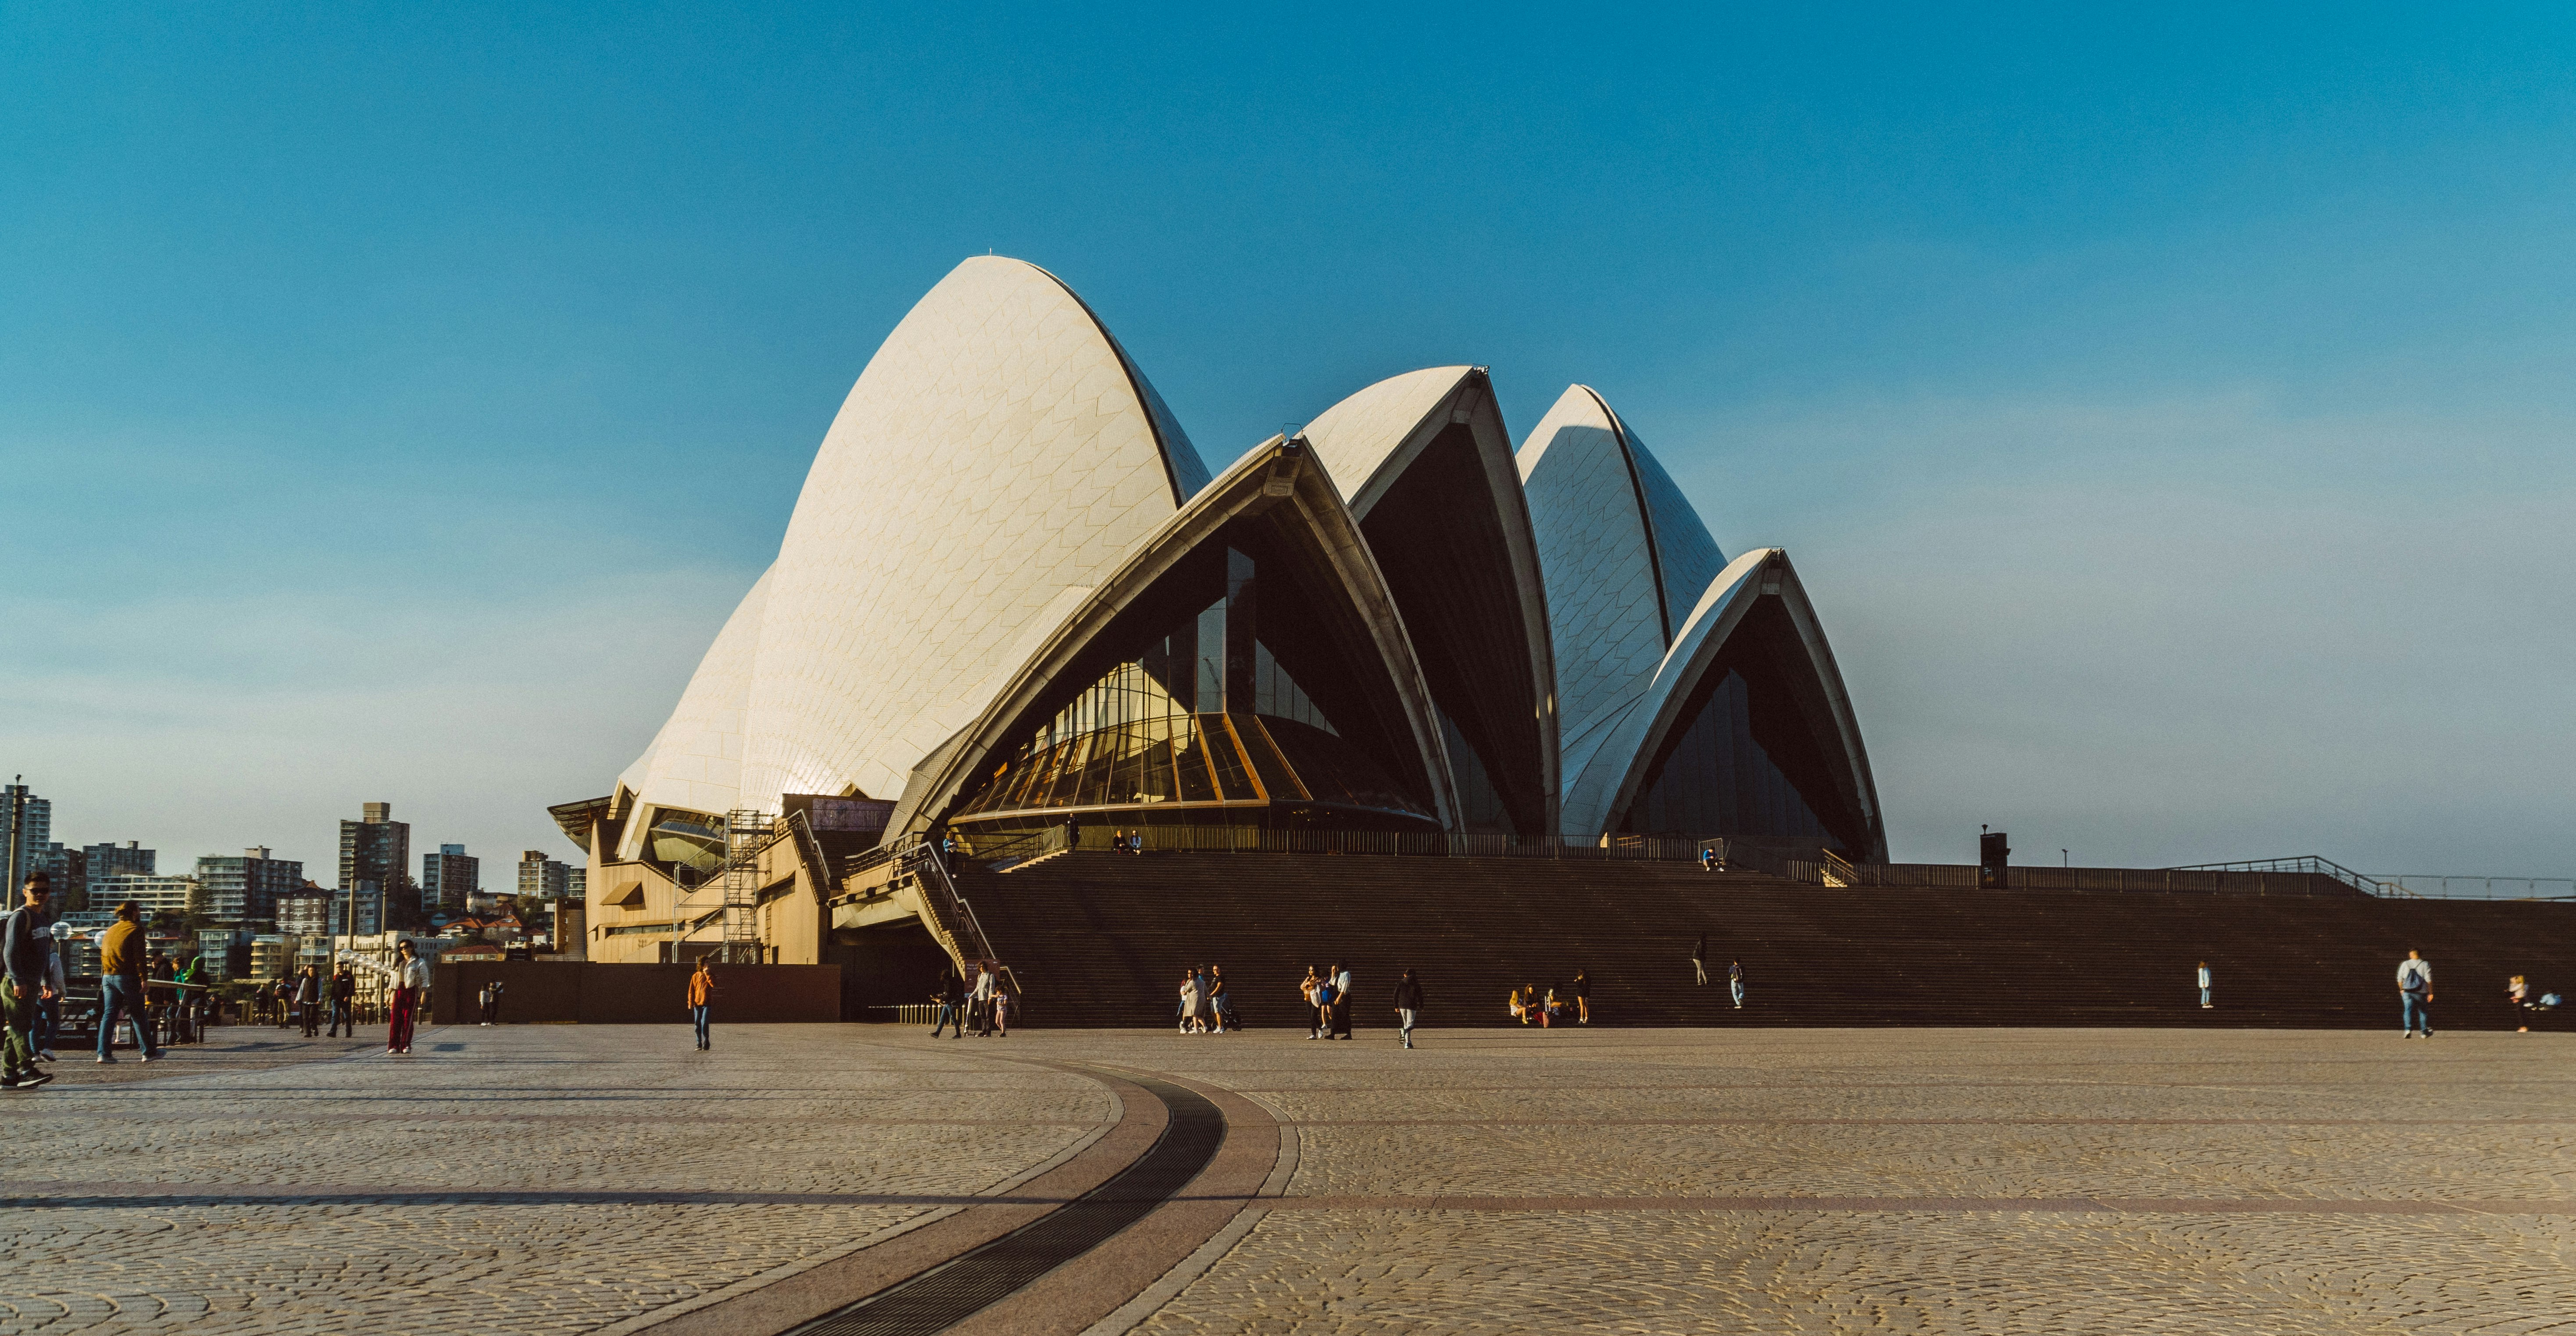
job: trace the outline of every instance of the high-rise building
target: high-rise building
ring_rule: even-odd
[[[364,802],[362,820],[340,822],[339,888],[344,894],[365,891],[358,899],[362,906],[371,899],[379,916],[388,912],[407,918],[406,910],[416,913],[419,908],[415,892],[407,905],[405,899],[415,886],[409,874],[409,824],[391,820],[390,802]]]
[[[424,853],[422,861],[421,891],[423,912],[464,913],[471,896],[479,891],[479,859],[469,856],[462,844],[442,844],[437,853]]]
[[[518,869],[517,895],[522,901],[559,899],[566,894],[568,868],[564,863],[547,858],[541,850],[526,850]]]
[[[275,926],[280,933],[301,936],[308,935],[323,936],[346,931],[345,925],[335,923],[334,910],[338,900],[334,893],[308,883],[279,895],[273,905]]]
[[[373,935],[383,931],[385,926],[385,894],[377,882],[369,878],[360,882],[354,889],[335,892],[327,931],[343,935]]]
[[[112,910],[125,900],[138,902],[147,923],[154,914],[188,912],[204,888],[194,876],[161,876],[150,873],[117,873],[104,878],[92,878],[89,889],[99,908]]]
[[[207,891],[201,912],[211,919],[229,923],[273,919],[278,896],[299,890],[303,884],[302,862],[272,858],[269,847],[248,847],[241,856],[200,856],[196,861],[196,875]]]
[[[566,866],[564,898],[579,900],[586,900],[586,888],[587,868],[583,866]]]
[[[47,844],[37,865],[47,872],[53,893],[53,902],[57,913],[82,911],[87,908],[87,858],[83,850],[54,841]]]
[[[15,904],[24,875],[42,864],[43,854],[51,842],[50,826],[51,800],[36,797],[22,781],[0,786],[0,860],[6,860],[7,896]]]
[[[111,842],[83,846],[87,876],[93,881],[121,874],[153,875],[156,870],[156,850],[140,848],[138,841],[128,841],[122,847]]]

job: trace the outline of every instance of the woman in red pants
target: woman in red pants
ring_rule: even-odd
[[[406,1054],[410,1053],[417,1007],[429,988],[430,978],[427,963],[417,958],[413,944],[408,938],[398,942],[393,982],[394,988],[388,1039],[388,1054]]]

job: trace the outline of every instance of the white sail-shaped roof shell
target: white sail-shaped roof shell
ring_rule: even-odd
[[[977,256],[958,266],[912,309],[865,368],[825,438],[796,505],[771,578],[750,699],[741,804],[774,812],[787,792],[896,796],[914,764],[981,712],[994,688],[1064,613],[1206,481],[1205,467],[1146,382],[1090,311],[1054,276],[1018,260]]]
[[[619,785],[643,805],[721,815],[739,806],[740,775],[745,746],[745,720],[771,573],[765,570],[728,618],[691,677],[671,715],[642,754],[620,776]],[[629,823],[621,856],[632,857],[644,836],[644,822]]]
[[[1545,580],[1560,727],[1569,744],[1617,691],[1654,669],[1668,646],[1653,539],[1618,422],[1597,394],[1580,385],[1569,388],[1533,428],[1517,457]]]

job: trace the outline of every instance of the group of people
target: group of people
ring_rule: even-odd
[[[280,1008],[280,1025],[297,1024],[304,1038],[321,1037],[327,1012],[328,1037],[356,1037],[355,1007],[357,981],[353,966],[343,963],[327,978],[322,976],[318,965],[309,964],[273,985]]]
[[[1710,982],[1707,968],[1708,952],[1708,934],[1702,931],[1691,949],[1690,960],[1695,976],[1695,986],[1705,986]],[[1740,960],[1730,960],[1727,973],[1728,986],[1734,1008],[1742,1009],[1745,1003],[1746,991],[1744,972]]]
[[[971,1031],[982,1037],[1007,1037],[1009,1017],[1013,1002],[1010,991],[1004,984],[1003,968],[998,961],[987,959],[975,963],[971,985],[952,971],[943,970],[941,982],[932,999],[938,1005],[932,1038],[953,1027],[950,1038],[961,1038]]]
[[[1220,1033],[1241,1028],[1235,1019],[1231,1002],[1225,993],[1226,985],[1219,967],[1212,965],[1191,967],[1185,974],[1179,991],[1178,1024],[1180,1033]]]
[[[1545,1029],[1569,1020],[1586,1026],[1590,1023],[1589,998],[1590,981],[1586,972],[1578,968],[1569,989],[1551,985],[1543,991],[1533,984],[1512,990],[1508,1000],[1508,1013],[1523,1025],[1536,1024]]]

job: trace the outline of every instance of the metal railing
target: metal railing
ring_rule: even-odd
[[[2368,894],[2322,872],[2281,870],[2062,868],[2009,866],[2005,889],[2016,891],[2141,892],[2306,897],[2352,896]],[[1929,864],[1855,864],[1834,857],[1824,861],[1790,860],[1784,875],[1825,886],[1972,891],[1979,889],[1979,868],[1975,865]]]
[[[2499,877],[2450,874],[2380,874],[2378,882],[2411,897],[2429,899],[2528,900],[2576,900],[2576,878]]]
[[[1020,864],[1058,851],[1114,852],[1121,832],[1141,839],[1141,852],[1337,854],[1385,856],[1521,858],[1579,861],[1636,861],[1699,862],[1704,851],[1713,851],[1722,862],[1750,853],[1723,838],[1680,835],[1620,835],[1591,839],[1494,833],[1324,830],[1286,830],[1248,826],[1162,826],[1131,828],[1083,825],[1070,832],[1059,826],[986,835],[962,829],[953,832],[960,854],[982,864]],[[850,874],[864,869],[859,855],[846,866]]]
[[[2220,872],[2301,874],[2328,877],[2362,894],[2392,898],[2412,898],[2411,893],[2316,855],[2195,865],[2170,869],[2179,872]]]

